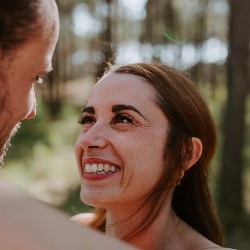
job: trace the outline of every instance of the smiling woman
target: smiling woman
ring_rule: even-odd
[[[147,64],[141,63],[117,67],[113,66],[96,84],[82,113],[80,121],[82,128],[75,146],[76,157],[81,179],[81,197],[82,201],[97,208],[94,214],[83,214],[77,215],[72,219],[87,225],[98,228],[107,234],[115,236],[142,249],[222,249],[223,239],[221,228],[210,194],[208,186],[208,169],[216,148],[216,133],[214,123],[207,106],[191,81],[181,73],[174,69],[162,64]]]

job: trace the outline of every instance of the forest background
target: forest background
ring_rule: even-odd
[[[82,107],[86,101],[91,88],[104,71],[107,61],[120,64],[143,61],[160,61],[188,73],[205,97],[216,121],[219,135],[219,144],[217,153],[211,169],[210,184],[226,234],[226,245],[239,249],[250,249],[250,100],[249,96],[250,76],[250,0],[244,0],[91,0],[57,0],[60,14],[61,29],[60,36],[53,61],[53,71],[37,89],[38,107],[37,117],[31,121],[23,121],[22,127],[12,141],[3,171],[7,180],[36,198],[58,208],[71,215],[91,209],[80,201],[79,194],[80,180],[74,156],[74,143],[81,127],[77,122]]]

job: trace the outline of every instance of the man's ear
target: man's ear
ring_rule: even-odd
[[[187,170],[193,166],[199,159],[201,156],[203,148],[202,143],[200,139],[195,137],[192,137],[192,152],[190,160],[189,160],[185,170]]]

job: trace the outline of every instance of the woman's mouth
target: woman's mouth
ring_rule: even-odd
[[[120,167],[113,165],[105,163],[97,163],[89,164],[91,163],[87,163],[83,165],[84,169],[84,172],[88,174],[111,174],[116,172],[120,170]]]

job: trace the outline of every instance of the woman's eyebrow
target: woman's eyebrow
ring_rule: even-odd
[[[116,104],[118,105],[113,105],[112,108],[112,112],[115,113],[125,110],[131,110],[137,113],[142,117],[147,120],[141,113],[138,109],[131,105],[121,104]]]
[[[82,113],[87,112],[85,113],[95,114],[95,109],[91,106],[87,106],[89,107],[86,107],[82,109]]]

